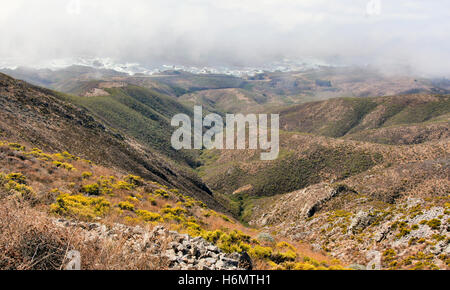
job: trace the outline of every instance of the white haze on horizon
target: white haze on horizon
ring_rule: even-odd
[[[37,1],[21,0],[12,1],[0,0],[0,65],[42,66],[55,60],[86,58],[110,58],[120,63],[139,64],[145,67],[156,67],[165,64],[174,64],[188,66],[261,67],[268,63],[286,59],[299,60],[310,58],[337,65],[370,65],[381,69],[386,72],[403,72],[429,76],[450,76],[450,37],[450,2],[443,0],[426,1],[416,0],[369,0],[381,3],[381,10],[367,10],[368,0],[225,0],[221,1],[191,0],[41,0]]]

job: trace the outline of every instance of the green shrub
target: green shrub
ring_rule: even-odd
[[[30,155],[43,161],[48,161],[53,160],[53,157],[51,155],[41,152],[43,151],[37,148],[33,148],[32,151],[25,153],[28,155]]]
[[[11,193],[17,193],[23,198],[27,200],[29,200],[35,197],[36,195],[32,188],[31,187],[24,184],[21,184],[14,181],[13,180],[9,180],[6,184],[5,186],[4,184],[5,189]]]
[[[305,256],[304,258],[303,256],[303,262],[309,263],[310,264],[316,267],[320,265],[320,263],[314,259],[310,257]]]
[[[102,197],[87,197],[83,195],[75,195],[63,194],[58,197],[56,203],[52,204],[50,208],[51,212],[59,215],[66,216],[76,217],[82,219],[91,220],[97,217],[101,217],[106,215],[110,208],[110,203]]]
[[[256,246],[251,249],[250,248],[249,254],[254,257],[256,258],[260,258],[262,259],[271,257],[273,252],[272,248],[268,247],[264,247],[257,245]]]
[[[386,249],[383,253],[383,258],[385,262],[390,262],[394,260],[396,258],[397,254],[395,250],[391,249]]]
[[[118,181],[117,183],[112,186],[117,189],[127,190],[129,191],[135,188],[135,185],[132,184],[125,181]]]
[[[26,184],[26,177],[21,173],[11,173],[6,175],[6,179],[9,180],[13,181],[20,184]]]
[[[166,214],[172,214],[176,216],[178,216],[182,214],[187,214],[187,210],[183,208],[179,207],[172,208],[166,207],[161,210],[161,213]]]
[[[31,187],[26,185],[27,184],[26,179],[24,175],[20,173],[11,173],[6,175],[0,172],[0,185],[7,191],[11,194],[17,194],[21,197],[26,200],[30,200],[35,199],[36,195],[34,191]]]
[[[98,186],[99,184],[100,190],[100,194],[107,195],[112,195],[113,187],[114,176],[106,177],[101,176],[97,181]]]
[[[151,212],[144,210],[137,210],[136,213],[140,218],[147,222],[159,222],[163,221],[163,220],[160,214]]]
[[[81,159],[80,158],[69,153],[70,152],[65,151],[61,154],[65,159],[77,160]]]
[[[18,151],[24,151],[26,150],[25,146],[20,145],[22,144],[14,143],[9,143],[8,145],[9,147]]]
[[[143,179],[139,176],[131,175],[127,175],[124,179],[126,182],[135,186],[140,186],[144,185],[144,183]]]
[[[438,219],[433,219],[429,221],[428,220],[427,224],[430,228],[434,230],[438,230],[439,229],[441,225],[441,221]]]
[[[286,250],[296,251],[296,248],[292,245],[287,242],[283,241],[278,243],[277,242],[276,247],[277,249]]]
[[[166,190],[162,189],[158,189],[153,192],[156,196],[161,196],[166,198],[170,197],[169,196]]]
[[[202,234],[203,230],[199,224],[198,224],[194,221],[186,221],[188,222],[184,222],[183,225],[184,228],[187,229],[189,235],[194,236],[199,236]]]
[[[400,233],[395,236],[398,238],[400,238],[406,236],[410,234],[411,230],[405,227],[401,227],[403,228],[400,228]]]
[[[82,177],[83,179],[87,179],[93,176],[93,173],[91,172],[85,171],[87,172],[84,172],[82,173]]]
[[[82,192],[89,195],[100,195],[100,186],[96,183],[93,184],[82,186],[81,191]]]
[[[127,201],[123,201],[118,204],[119,208],[123,210],[134,211],[135,207],[135,205]]]
[[[224,233],[220,230],[214,230],[216,231],[211,231],[205,232],[202,236],[205,240],[210,242],[214,244],[215,244]]]
[[[152,197],[149,197],[148,200],[151,204],[151,205],[156,206],[157,204],[156,199]]]
[[[289,250],[285,252],[279,252],[273,253],[271,257],[269,258],[273,261],[277,263],[282,263],[288,261],[296,261],[294,260],[298,257],[297,256],[296,252],[292,251],[293,250]]]
[[[52,162],[56,167],[61,168],[63,168],[69,171],[71,171],[75,169],[74,166],[68,163],[66,163],[58,161],[54,161]]]

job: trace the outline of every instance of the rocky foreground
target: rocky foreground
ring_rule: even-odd
[[[141,226],[131,227],[120,224],[116,224],[109,226],[99,223],[90,223],[70,221],[63,219],[54,220],[55,225],[59,227],[72,228],[78,228],[82,233],[87,241],[91,242],[97,240],[108,240],[112,241],[122,239],[126,236],[126,248],[130,252],[122,254],[131,255],[150,255],[155,259],[162,260],[169,270],[248,270],[252,269],[252,262],[249,256],[245,253],[241,254],[237,253],[224,253],[219,248],[200,237],[193,238],[188,235],[169,230],[162,226],[157,226],[151,230],[144,229]]]
[[[344,188],[334,187],[324,184],[320,184],[284,196],[279,199],[279,203],[269,211],[265,211],[252,223],[271,231],[278,230],[280,234],[293,240],[309,242],[316,251],[323,251],[336,258],[353,265],[354,269],[448,269],[450,265],[450,203],[446,202],[447,197],[423,198],[405,198],[394,204],[383,203]],[[302,208],[298,209],[298,204],[304,204]]]

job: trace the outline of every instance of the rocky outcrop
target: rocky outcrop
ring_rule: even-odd
[[[450,265],[449,255],[450,247],[450,215],[448,211],[448,203],[443,206],[426,206],[424,200],[409,198],[395,205],[381,209],[369,208],[352,213],[351,209],[319,214],[312,219],[305,219],[291,226],[280,229],[280,233],[293,239],[314,243],[314,251],[327,251],[331,255],[341,260],[349,262],[366,263],[374,257],[367,256],[375,251],[380,258],[377,263],[383,269],[447,269]]]
[[[245,253],[241,254],[237,253],[224,253],[216,246],[199,237],[192,237],[186,234],[181,234],[175,231],[170,231],[162,226],[158,226],[150,230],[145,229],[139,226],[134,227],[130,227],[120,224],[114,224],[112,228],[100,223],[89,223],[70,221],[62,219],[54,220],[55,225],[63,227],[75,227],[80,228],[83,232],[86,240],[107,239],[116,240],[121,238],[125,240],[129,255],[134,255],[142,253],[150,253],[156,257],[167,261],[168,269],[173,270],[243,270],[252,269],[252,263],[250,257]]]
[[[348,191],[347,187],[336,186],[332,186],[327,183],[320,183],[297,191],[283,195],[278,199],[276,203],[272,203],[269,212],[267,208],[260,208],[256,207],[252,210],[255,212],[254,217],[258,216],[259,211],[261,213],[260,217],[251,221],[250,224],[260,226],[265,226],[271,224],[276,224],[280,222],[292,219],[293,216],[295,220],[311,217],[318,211],[319,211],[324,204],[340,194],[341,192]]]
[[[162,227],[158,227],[153,232],[154,235],[160,236],[164,239],[174,240],[168,244],[168,249],[163,252],[163,256],[167,257],[169,261],[169,268],[176,270],[239,270],[239,262],[241,255],[237,253],[229,254],[221,252],[219,248],[200,237],[193,238],[188,235],[179,233],[172,231],[168,231]]]
[[[376,214],[371,210],[367,211],[359,211],[351,221],[351,223],[349,227],[349,231],[351,231],[351,233],[355,234],[359,233],[372,224],[376,219]]]

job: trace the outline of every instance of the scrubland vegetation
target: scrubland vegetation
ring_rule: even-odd
[[[45,153],[37,148],[29,149],[25,146],[16,143],[0,142],[0,152],[3,171],[0,176],[2,206],[7,207],[1,217],[2,236],[1,245],[5,249],[2,268],[45,269],[59,269],[63,264],[64,255],[69,249],[74,248],[91,251],[89,245],[82,245],[75,235],[57,228],[45,233],[51,226],[51,220],[57,217],[82,221],[99,221],[105,224],[122,223],[128,225],[139,225],[150,227],[162,224],[173,230],[195,237],[201,237],[217,246],[224,252],[248,252],[258,269],[343,269],[338,261],[332,261],[325,256],[315,253],[310,257],[302,249],[308,249],[303,245],[295,246],[275,236],[269,240],[258,238],[259,230],[245,227],[231,217],[207,208],[204,203],[173,189],[155,182],[145,180],[138,176],[121,174],[114,171],[94,164],[90,161],[79,158],[67,152],[53,154]],[[123,260],[127,265],[118,264],[120,259],[117,252],[102,253],[98,259],[107,259],[106,255],[114,255],[107,261],[102,261],[102,266],[98,265],[99,261],[88,261],[88,268],[116,268],[139,268],[139,261]],[[11,228],[13,224],[9,217],[14,214],[16,220],[27,215],[25,221]],[[32,251],[34,248],[40,252],[34,257],[28,252],[21,256],[20,251]],[[154,268],[165,268],[155,261]],[[18,239],[23,235],[23,241],[18,242],[8,239]],[[4,234],[8,231],[15,232],[11,237]],[[117,247],[106,251],[118,251]],[[41,249],[41,242],[46,245]]]
[[[323,75],[266,73],[247,79],[215,75],[198,75],[170,72],[154,78],[117,76],[112,80],[73,79],[57,85],[66,88],[69,95],[36,87],[0,74],[0,247],[0,269],[60,269],[66,263],[64,254],[73,249],[79,250],[84,258],[83,269],[166,269],[172,267],[165,260],[146,253],[142,256],[131,254],[130,235],[121,234],[112,240],[97,238],[86,240],[85,228],[105,226],[110,234],[115,226],[124,224],[127,229],[143,228],[151,232],[162,226],[166,229],[204,239],[226,253],[247,252],[253,260],[254,269],[363,269],[370,259],[367,255],[374,251],[380,254],[380,266],[384,269],[449,269],[449,187],[448,146],[449,98],[420,81],[415,84],[424,87],[421,94],[410,93],[384,97],[367,97],[408,90],[411,82],[381,82],[369,88],[365,82],[359,89],[352,86],[365,78],[358,76],[345,81],[333,73]],[[175,152],[170,145],[170,117],[179,112],[189,114],[193,100],[205,105],[205,111],[224,113],[236,110],[262,110],[281,113],[280,158],[271,162],[261,161],[259,150],[203,150],[191,152]],[[358,98],[342,98],[319,101],[348,92],[348,85]],[[171,241],[155,239],[150,244],[162,244],[158,251],[166,251]],[[300,104],[307,100],[316,102]]]

